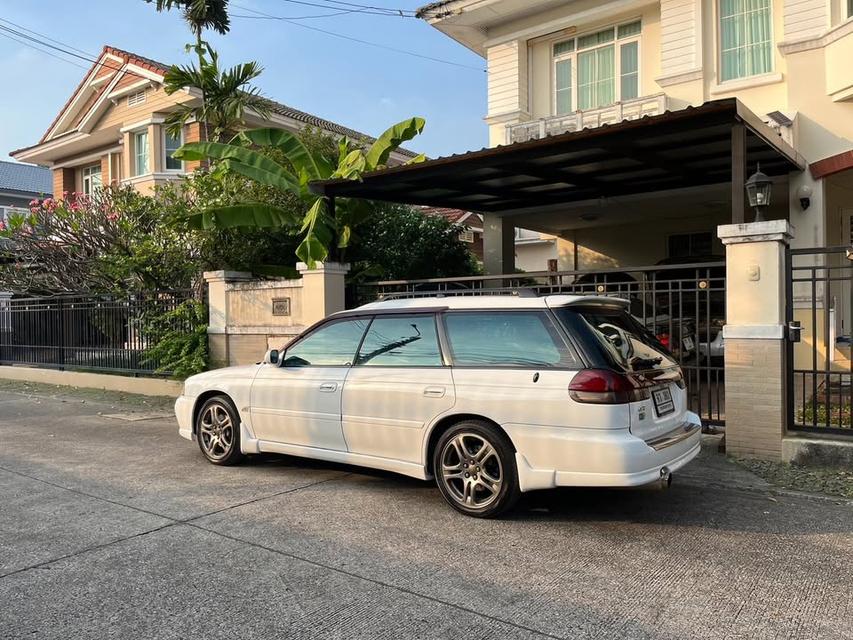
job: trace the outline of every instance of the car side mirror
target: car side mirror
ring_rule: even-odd
[[[275,349],[271,349],[266,352],[263,361],[266,364],[271,364],[275,365],[279,363],[279,350]]]

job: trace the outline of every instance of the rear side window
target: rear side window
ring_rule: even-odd
[[[662,345],[633,317],[621,309],[602,307],[583,307],[579,308],[563,308],[556,313],[566,324],[572,314],[576,314],[590,330],[594,340],[608,355],[611,361],[621,368],[630,371],[638,371],[667,368],[677,366],[674,356]]]
[[[434,315],[425,316],[410,316],[376,317],[372,323],[360,350],[356,364],[367,366],[395,366],[436,367],[443,366],[437,336]]]
[[[548,315],[538,311],[501,312],[497,311],[445,313],[444,320],[453,363],[458,366],[496,366],[577,367],[577,363]]]
[[[333,322],[322,326],[308,335],[293,346],[287,346],[283,367],[311,366],[351,366],[360,341],[369,323],[369,317]]]

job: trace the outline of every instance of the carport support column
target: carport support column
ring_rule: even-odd
[[[484,267],[487,275],[512,274],[515,269],[514,243],[515,239],[515,226],[506,219],[493,214],[484,214],[484,234],[483,241]]]
[[[726,451],[731,456],[781,460],[782,440],[787,424],[786,377],[785,250],[793,235],[791,226],[785,219],[718,226],[718,236],[726,247],[726,324],[723,329],[725,344]]]
[[[211,368],[226,367],[230,362],[229,335],[228,336],[229,315],[227,285],[231,283],[252,280],[252,273],[235,271],[217,270],[203,273],[203,277],[208,287],[208,311],[209,317],[207,333]]]

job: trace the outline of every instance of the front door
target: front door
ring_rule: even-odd
[[[421,463],[422,447],[426,427],[438,416],[453,407],[455,398],[451,369],[443,364],[437,336],[435,317],[431,314],[378,316],[374,319],[365,337],[355,365],[349,371],[344,387],[342,416],[344,433],[350,452],[416,463]]]
[[[251,393],[251,412],[253,429],[257,438],[264,441],[342,451],[346,450],[341,424],[341,401],[344,382],[369,319],[359,318],[334,321],[324,324],[286,349],[280,365],[266,365],[261,368],[254,380]]]

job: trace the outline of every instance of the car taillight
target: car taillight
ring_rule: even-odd
[[[643,400],[650,398],[650,388],[653,384],[640,377],[626,374],[622,374],[606,369],[584,369],[574,376],[568,388],[570,397],[577,402],[600,404],[623,404]]]
[[[668,333],[663,333],[656,336],[657,340],[662,345],[668,349],[670,346],[670,337]]]

